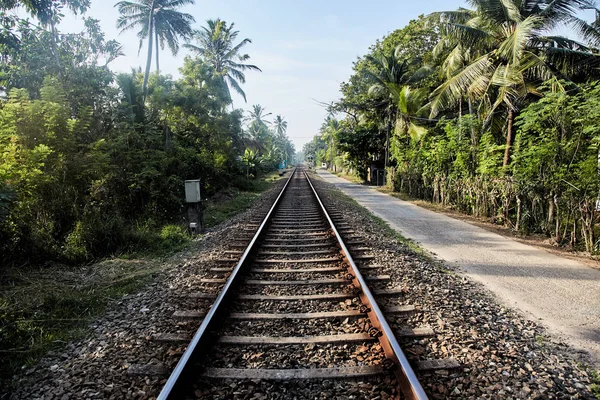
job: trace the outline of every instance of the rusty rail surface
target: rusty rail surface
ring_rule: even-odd
[[[348,265],[348,272],[353,275],[353,284],[360,289],[360,297],[362,301],[369,309],[367,312],[373,326],[379,330],[377,335],[387,357],[395,363],[394,369],[394,373],[400,384],[402,392],[407,399],[416,399],[421,400],[428,399],[423,389],[392,331],[363,277],[355,263],[341,236],[337,230],[309,177],[307,173],[303,171],[314,194],[323,212],[333,231],[341,249],[341,253]]]

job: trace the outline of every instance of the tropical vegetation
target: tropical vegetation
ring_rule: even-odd
[[[302,149],[305,159],[356,175],[375,184],[378,174],[386,173],[386,183],[392,190],[413,198],[429,200],[510,227],[516,232],[545,234],[555,243],[590,252],[600,252],[599,231],[597,221],[600,193],[599,166],[600,25],[599,12],[592,0],[559,1],[551,0],[468,0],[470,8],[435,13],[420,17],[378,41],[354,63],[352,76],[341,85],[341,99],[331,104],[328,115],[319,133]],[[556,34],[559,27],[568,27],[568,37]],[[587,22],[581,16],[591,13],[597,18]]]
[[[249,56],[240,52],[250,39],[237,43],[233,25],[220,20],[209,20],[206,27],[194,30],[192,16],[182,12],[180,8],[193,0],[143,0],[121,1],[116,6],[122,16],[115,22],[125,36],[134,28],[141,43],[147,39],[147,64],[144,72],[135,69],[123,74],[111,71],[111,63],[123,54],[123,47],[115,40],[107,40],[96,19],[85,17],[85,29],[79,33],[62,33],[56,27],[66,12],[86,13],[90,1],[78,0],[54,0],[29,2],[4,1],[0,3],[0,46],[2,53],[0,65],[0,261],[2,266],[52,262],[81,263],[108,255],[155,248],[157,242],[174,230],[162,228],[173,224],[181,226],[185,216],[183,180],[201,178],[203,196],[208,197],[232,187],[248,190],[259,175],[276,168],[294,154],[294,147],[285,133],[288,124],[279,116],[276,125],[269,125],[263,106],[255,105],[247,121],[244,110],[233,108],[229,87],[242,94],[241,86],[245,81],[244,71],[259,69],[246,63]],[[158,50],[167,46],[174,54],[187,39],[198,41],[197,50],[185,58],[178,79],[159,73]],[[25,20],[11,10],[23,6],[32,17]],[[156,56],[156,72],[149,71],[153,50]],[[255,110],[261,110],[257,120]]]

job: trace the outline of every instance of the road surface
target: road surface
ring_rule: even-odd
[[[412,239],[447,263],[453,265],[473,279],[482,283],[498,297],[505,305],[522,311],[525,316],[545,325],[551,333],[578,349],[589,351],[596,365],[600,365],[600,270],[591,268],[579,262],[552,254],[542,249],[524,244],[462,221],[434,212],[377,191],[369,187],[352,183],[320,169],[316,172],[326,181],[333,184],[383,220],[406,237]]]

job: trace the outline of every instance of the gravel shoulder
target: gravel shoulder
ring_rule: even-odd
[[[448,265],[433,260],[413,247],[387,224],[329,183],[319,182],[320,191],[327,198],[326,202],[344,213],[345,218],[369,245],[375,258],[373,262],[384,267],[381,272],[390,275],[395,287],[406,287],[405,294],[393,300],[417,306],[420,311],[406,320],[388,318],[393,329],[407,324],[412,327],[427,326],[434,328],[435,336],[429,339],[401,340],[401,346],[410,361],[453,358],[461,363],[461,369],[417,374],[429,397],[433,399],[457,398],[466,399],[513,399],[517,398],[536,399],[553,399],[600,398],[599,388],[592,383],[595,371],[590,365],[591,360],[589,354],[577,350],[563,342],[552,339],[545,327],[497,301],[497,297],[484,286]]]
[[[155,334],[192,335],[199,326],[199,321],[180,320],[173,318],[174,311],[187,310],[207,312],[213,301],[192,298],[193,293],[216,291],[212,288],[200,289],[199,279],[215,277],[209,269],[222,266],[217,260],[222,257],[230,242],[235,241],[240,232],[255,214],[265,213],[285,182],[282,178],[257,199],[253,206],[244,212],[211,229],[185,250],[170,257],[157,269],[154,279],[138,291],[111,302],[105,315],[93,322],[86,337],[69,343],[63,350],[51,352],[36,365],[25,369],[13,379],[12,389],[0,388],[0,399],[74,399],[151,399],[156,397],[185,349],[185,343],[166,343],[153,340]]]
[[[425,249],[447,264],[457,268],[460,273],[482,283],[495,294],[502,304],[520,310],[530,319],[544,324],[557,340],[563,340],[578,349],[590,352],[596,366],[600,366],[600,271],[575,260],[557,256],[541,249],[526,245],[462,221],[422,208],[410,203],[337,177],[320,169],[317,174],[326,181],[334,185],[384,221],[404,236],[417,242]]]

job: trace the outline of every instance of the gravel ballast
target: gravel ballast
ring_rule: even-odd
[[[417,374],[431,399],[453,398],[470,399],[490,398],[593,399],[591,379],[582,363],[587,361],[584,355],[551,340],[543,329],[511,310],[502,307],[479,285],[418,254],[393,236],[390,230],[375,221],[370,214],[324,182],[313,179],[326,205],[343,213],[345,222],[354,230],[354,240],[362,240],[375,258],[359,265],[382,265],[377,271],[364,271],[364,275],[386,274],[392,276],[386,287],[407,288],[401,296],[381,297],[380,305],[416,305],[416,313],[388,318],[392,328],[430,326],[436,332],[433,338],[400,340],[410,361],[454,358],[462,364],[460,369]],[[140,293],[128,296],[113,303],[108,313],[92,325],[89,337],[69,344],[61,353],[50,355],[15,379],[15,390],[10,397],[16,399],[78,399],[83,398],[144,399],[156,397],[167,377],[185,348],[185,344],[163,343],[151,340],[156,333],[170,333],[192,336],[200,321],[179,321],[172,318],[173,312],[183,310],[208,311],[212,301],[190,298],[199,291],[216,293],[219,285],[199,284],[199,279],[221,277],[208,269],[224,266],[216,260],[224,258],[229,243],[241,241],[240,230],[259,209],[264,213],[283,182],[264,194],[255,207],[209,233],[190,250],[172,258],[156,281]],[[193,393],[199,398],[281,399],[294,398],[332,398],[341,394],[350,398],[390,398],[394,395],[393,384],[386,376],[366,383],[358,381],[254,382],[208,380]],[[305,312],[323,302],[281,303],[254,301],[246,304],[234,304],[233,310],[263,312]],[[326,357],[348,357],[348,364],[365,349],[353,344],[351,354],[344,354],[339,346],[332,346]],[[309,349],[298,347],[297,357],[310,354],[307,365],[326,363]],[[349,301],[330,301],[328,310],[351,310],[357,307]],[[280,361],[288,366],[289,361],[265,358],[261,355],[251,360],[273,367]],[[234,365],[247,365],[250,357],[229,360]],[[287,293],[287,289],[276,288],[266,290]],[[251,324],[240,322],[237,326],[244,329]],[[343,286],[332,286],[331,290],[339,291]],[[309,330],[318,328],[307,325]]]
[[[356,235],[371,248],[370,254],[376,257],[368,263],[380,265],[379,273],[389,274],[395,287],[408,287],[404,295],[379,301],[382,305],[390,302],[415,305],[420,310],[407,319],[401,318],[394,324],[395,318],[388,318],[392,327],[398,328],[408,322],[412,326],[431,326],[435,332],[435,337],[426,339],[399,340],[410,361],[438,358],[443,359],[451,358],[460,362],[461,369],[417,374],[428,395],[434,399],[452,398],[471,399],[487,398],[566,399],[594,399],[589,371],[584,365],[589,361],[587,354],[578,352],[562,343],[553,342],[543,327],[528,320],[515,311],[502,307],[483,286],[455,273],[448,267],[419,254],[397,239],[396,233],[332,185],[314,177],[313,181],[329,210],[342,212],[344,222],[351,225]]]

